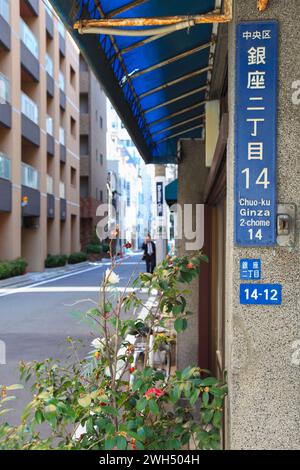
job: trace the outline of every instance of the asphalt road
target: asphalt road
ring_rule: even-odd
[[[0,365],[0,385],[8,385],[14,383],[20,383],[19,374],[19,361],[43,360],[49,357],[64,359],[67,353],[66,337],[71,337],[84,343],[81,355],[85,354],[91,350],[90,344],[95,335],[91,330],[90,326],[81,322],[73,313],[80,311],[84,312],[94,305],[91,301],[97,301],[99,295],[98,289],[105,271],[108,267],[108,262],[97,265],[92,264],[78,272],[61,276],[53,280],[44,281],[35,287],[27,286],[26,291],[0,295],[0,340],[6,344],[6,365]],[[144,265],[139,254],[134,254],[120,262],[115,272],[121,277],[118,287],[125,287],[132,274],[144,271]],[[6,419],[12,423],[18,422],[18,416],[25,403],[30,399],[30,392],[25,390],[18,393],[18,401],[13,403],[16,410],[13,414],[6,415]]]

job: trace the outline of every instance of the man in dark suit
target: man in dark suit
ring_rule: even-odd
[[[148,273],[153,273],[154,270],[156,265],[156,248],[155,243],[151,240],[151,236],[149,235],[148,235],[145,240],[144,244],[142,246],[143,252],[144,250],[143,258],[146,262],[146,268]]]

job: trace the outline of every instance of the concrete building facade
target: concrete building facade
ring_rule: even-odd
[[[89,243],[93,235],[96,224],[96,211],[99,204],[107,202],[107,159],[106,136],[107,128],[106,105],[106,96],[102,87],[82,55],[80,57],[80,193],[81,215],[81,244],[83,248]]]
[[[37,271],[43,269],[47,254],[68,254],[79,249],[79,60],[78,49],[50,7],[44,2],[33,0],[20,0],[16,1],[0,0],[0,80],[1,84],[0,125],[0,260],[24,257],[29,263],[29,270]]]

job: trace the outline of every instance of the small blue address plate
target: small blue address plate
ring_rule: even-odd
[[[282,286],[279,284],[240,284],[240,304],[255,305],[281,305],[282,301]]]

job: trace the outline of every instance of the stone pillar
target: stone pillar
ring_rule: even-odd
[[[290,249],[278,246],[270,248],[239,248],[234,245],[234,191],[235,71],[235,27],[239,21],[275,19],[279,22],[279,40],[278,113],[277,130],[278,146],[277,153],[278,203],[296,203],[299,214],[300,194],[299,185],[300,127],[300,106],[293,103],[294,82],[300,79],[300,55],[299,51],[300,35],[299,23],[300,11],[300,2],[296,0],[278,2],[271,0],[265,13],[259,13],[256,8],[256,1],[235,0],[234,5],[234,21],[229,27],[229,104],[230,122],[227,167],[228,178],[226,264],[226,358],[229,386],[229,397],[227,409],[227,437],[226,447],[230,449],[295,449],[300,447],[300,436],[299,427],[300,405],[299,395],[300,385],[299,346],[300,342],[299,301],[299,220],[295,247]],[[263,282],[278,283],[282,284],[283,301],[281,306],[243,306],[239,304],[239,258],[260,258],[262,263]]]
[[[193,209],[193,225],[195,230],[196,204],[203,204],[203,193],[209,170],[205,167],[205,143],[200,140],[185,139],[180,142],[180,161],[178,167],[178,205],[182,210],[184,221],[184,204],[191,204]],[[188,305],[187,309],[195,313],[188,319],[188,329],[177,337],[177,366],[180,371],[189,365],[198,365],[199,334],[199,319],[198,315],[199,309],[199,279],[197,278],[187,287],[191,292],[188,298]],[[187,255],[192,255],[200,250],[192,251],[187,249],[186,243],[192,241],[186,239],[184,229],[182,239],[178,240],[178,255],[181,257]]]
[[[155,236],[157,265],[166,257],[167,253],[167,238],[166,234],[167,228],[167,212],[168,208],[165,202],[166,171],[165,166],[161,165],[156,165],[155,169],[155,221],[156,231]],[[162,185],[163,216],[159,218],[157,211],[158,210],[157,203],[157,183],[161,183]]]

